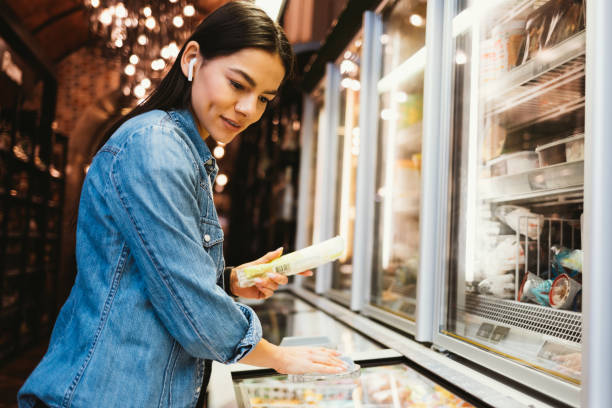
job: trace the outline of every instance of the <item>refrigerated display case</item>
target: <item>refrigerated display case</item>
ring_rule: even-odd
[[[349,44],[336,62],[340,73],[339,89],[340,93],[338,116],[335,132],[337,139],[337,146],[335,194],[335,206],[333,228],[333,236],[339,235],[344,238],[346,245],[343,256],[332,265],[331,286],[328,294],[343,303],[348,305],[350,301],[353,272],[353,252],[356,204],[357,168],[360,146],[359,114],[360,110],[360,68],[362,55],[363,33],[359,32]]]
[[[276,406],[290,407],[296,406],[343,407],[405,407],[412,406],[435,407],[471,407],[475,406],[407,365],[405,360],[397,358],[395,363],[383,362],[364,364],[369,366],[361,368],[356,378],[352,378],[306,382],[293,382],[284,375],[272,375],[256,378],[238,378],[234,380],[234,390],[237,396],[238,406],[248,408]]]
[[[578,405],[581,373],[582,323],[581,302],[584,192],[585,132],[585,3],[579,0],[502,0],[492,1],[457,1],[447,12],[449,48],[448,72],[450,97],[449,199],[446,254],[444,286],[440,292],[441,303],[439,332],[433,340],[441,346],[471,358],[567,404]]]
[[[382,11],[383,31],[377,40],[382,44],[382,68],[381,77],[377,84],[379,102],[378,121],[378,139],[373,238],[373,263],[371,271],[370,305],[377,309],[367,308],[366,313],[382,310],[414,321],[417,295],[417,279],[419,272],[419,224],[421,193],[421,152],[423,128],[423,106],[425,59],[425,45],[427,2],[406,1],[397,3]]]

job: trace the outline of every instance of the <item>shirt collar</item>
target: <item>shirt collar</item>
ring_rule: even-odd
[[[216,173],[218,168],[215,160],[206,143],[201,137],[192,114],[188,109],[183,109],[179,110],[173,110],[168,112],[171,117],[177,124],[188,136],[196,148],[202,162],[208,174]]]

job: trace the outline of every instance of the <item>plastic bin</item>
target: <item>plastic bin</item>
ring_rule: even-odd
[[[490,167],[490,177],[496,177],[520,173],[529,170],[536,169],[538,166],[538,156],[535,152],[529,151],[523,151],[521,152],[506,154],[501,156],[488,162],[486,167]]]
[[[540,167],[545,167],[567,162],[579,161],[584,159],[584,134],[580,134],[565,138],[537,147],[535,150],[538,155]]]

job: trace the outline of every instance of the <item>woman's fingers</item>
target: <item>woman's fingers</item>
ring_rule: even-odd
[[[308,271],[300,272],[299,275],[306,276],[313,276],[313,271],[309,270]]]
[[[268,273],[267,275],[269,279],[277,285],[284,285],[288,283],[288,277],[277,273]]]

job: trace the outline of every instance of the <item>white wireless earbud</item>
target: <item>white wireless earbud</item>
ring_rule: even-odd
[[[193,70],[197,59],[196,58],[192,58],[189,63],[188,70],[188,81],[190,81],[190,83],[193,79]]]

